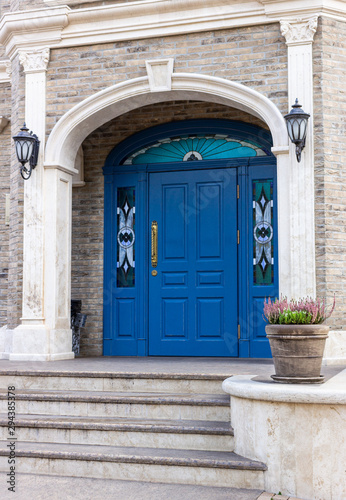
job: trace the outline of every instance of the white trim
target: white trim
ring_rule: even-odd
[[[174,65],[174,61],[173,57],[168,59],[146,60],[145,62],[148,76],[150,89],[152,92],[161,91],[171,91],[173,69]]]
[[[346,14],[346,6],[344,0],[257,0],[264,5],[265,13],[268,18],[273,18],[277,20],[283,17],[302,17],[316,15],[324,15],[326,16],[345,20]]]
[[[298,17],[327,15],[334,18],[346,20],[346,3],[340,0],[250,0],[243,2],[235,0],[216,0],[208,5],[202,0],[189,0],[177,3],[170,0],[142,0],[103,6],[71,9],[66,5],[34,10],[11,12],[5,13],[0,23],[0,44],[5,45],[7,54],[12,58],[18,50],[39,47],[63,47],[105,43],[199,32],[272,23],[277,22],[288,16]]]
[[[11,83],[11,78],[9,68],[10,70],[10,60],[4,60],[0,61],[0,83]]]
[[[172,90],[163,92],[151,92],[148,77],[142,77],[126,81],[107,88],[91,96],[79,103],[66,113],[57,123],[49,136],[46,148],[45,169],[52,165],[58,165],[75,174],[74,164],[78,148],[86,137],[94,130],[110,120],[130,110],[152,103],[183,99],[195,99],[219,103],[235,107],[258,117],[267,123],[272,133],[274,148],[279,148],[282,153],[287,152],[288,140],[285,122],[278,108],[267,98],[258,92],[238,83],[215,77],[191,73],[172,73]]]

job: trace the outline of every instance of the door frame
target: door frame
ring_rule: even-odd
[[[231,168],[237,168],[237,173],[241,203],[249,204],[250,190],[247,176],[250,167],[276,167],[276,158],[270,153],[271,141],[270,133],[260,128],[240,122],[230,122],[226,120],[192,120],[184,122],[178,122],[152,128],[157,129],[153,135],[149,133],[151,129],[140,132],[125,140],[110,153],[103,168],[105,183],[104,261],[104,301],[103,316],[104,334],[103,355],[127,355],[148,356],[149,331],[148,318],[148,304],[149,292],[146,277],[149,271],[149,233],[143,229],[149,225],[148,175],[152,172],[180,171]],[[142,213],[142,225],[138,224],[136,229],[141,232],[135,238],[141,243],[137,245],[136,254],[142,269],[138,274],[138,282],[136,288],[136,331],[137,347],[131,355],[120,352],[113,352],[109,346],[116,341],[112,338],[113,316],[112,294],[108,293],[114,286],[114,276],[112,276],[112,260],[115,254],[114,228],[117,224],[114,215],[116,179],[123,175],[137,176],[136,186],[138,194],[136,204],[136,214]],[[226,132],[237,129],[235,133],[235,139],[241,135],[242,140],[249,140],[249,132],[267,146],[268,156],[213,160],[200,160],[196,162],[183,162],[148,164],[128,165],[121,164],[123,159],[140,147],[155,142],[158,138],[167,137],[171,134],[196,133],[210,132],[212,124],[213,133],[225,133],[225,124],[228,125]],[[239,359],[251,357],[250,345],[251,337],[249,329],[243,324],[243,318],[249,317],[249,289],[251,249],[251,214],[242,218],[238,205],[238,227],[241,233],[249,236],[241,239],[238,249],[238,321],[240,317]],[[276,222],[276,232],[275,259],[278,264],[277,219]],[[278,292],[278,269],[275,274],[275,287]],[[264,351],[265,357],[271,354],[269,349]],[[246,280],[239,278],[246,275]]]

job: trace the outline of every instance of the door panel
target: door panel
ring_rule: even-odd
[[[238,356],[237,325],[237,220],[236,169],[225,169],[221,171],[189,171],[154,173],[149,174],[149,228],[153,220],[158,222],[158,255],[157,276],[152,276],[153,267],[149,266],[149,355],[194,356]]]
[[[135,174],[126,174],[105,177],[105,253],[104,276],[104,355],[138,355],[138,339],[144,337],[143,324],[139,319],[145,312],[140,300],[141,295],[139,291],[143,286],[144,271],[143,238],[143,230],[147,215],[144,209],[144,182],[139,182],[139,176]]]
[[[265,323],[263,319],[263,309],[264,299],[269,297],[274,300],[278,295],[278,256],[276,179],[276,166],[268,165],[264,167],[249,167],[248,174],[248,184],[252,208],[249,215],[249,256],[248,265],[251,272],[248,286],[250,299],[249,306],[249,323],[248,327],[250,342],[250,357],[272,357],[265,331]]]

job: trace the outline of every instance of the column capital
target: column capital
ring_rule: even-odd
[[[9,60],[5,62],[5,65],[6,73],[10,79],[12,75],[12,64],[11,60]]]
[[[50,48],[44,48],[39,50],[31,51],[19,51],[19,60],[24,69],[24,73],[28,73],[43,72],[47,71],[50,53]]]
[[[317,29],[318,23],[318,14],[308,18],[284,19],[280,21],[282,35],[286,38],[286,43],[288,46],[295,45],[302,45],[312,43],[315,34]]]

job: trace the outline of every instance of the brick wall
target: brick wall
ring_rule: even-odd
[[[104,212],[103,207],[104,193],[102,168],[109,153],[114,146],[132,134],[155,125],[189,119],[217,118],[238,120],[266,127],[259,119],[235,109],[224,106],[202,102],[172,102],[147,106],[127,113],[104,125],[90,135],[83,143],[86,187],[78,188],[73,188],[73,220],[72,243],[72,298],[81,299],[84,313],[88,314],[88,319],[82,335],[81,350],[81,355],[102,355],[103,331],[102,319],[103,303],[103,226]]]
[[[10,0],[0,0],[0,18],[1,18],[3,14],[4,14],[10,10]]]
[[[45,4],[43,0],[10,0],[11,11],[20,11],[36,9],[43,8],[47,8],[47,4]]]
[[[7,311],[9,328],[15,328],[19,323],[22,310],[21,304],[22,298],[22,277],[23,245],[23,180],[20,175],[20,171],[15,151],[10,142],[11,167],[10,172],[10,215],[9,238],[9,259],[8,282],[8,304]],[[11,105],[12,109],[11,120],[11,136],[15,135],[23,124],[24,120],[24,106],[25,96],[24,75],[17,56],[12,61],[12,90]]]
[[[317,265],[317,288],[318,294],[331,298],[336,293],[336,310],[329,322],[333,328],[345,328],[346,278],[346,233],[345,229],[346,217],[346,192],[345,188],[346,180],[346,92],[345,88],[346,70],[346,23],[323,17],[320,21],[320,28],[314,44],[314,55],[315,91],[314,95],[316,138],[315,158],[316,164],[315,176],[316,194],[316,243]]]
[[[60,117],[74,105],[93,93],[119,82],[146,75],[145,60],[169,57],[174,57],[175,61],[174,71],[179,72],[193,72],[225,78],[242,83],[264,94],[276,104],[282,112],[287,112],[287,51],[278,23],[270,25],[175,36],[160,38],[140,40],[52,50],[47,75],[47,132],[49,132]]]
[[[7,306],[9,251],[9,228],[5,223],[5,205],[6,195],[10,194],[10,184],[9,180],[10,174],[10,160],[11,126],[9,123],[0,135],[0,327],[7,324]],[[0,115],[10,118],[11,109],[11,86],[8,84],[0,84]]]
[[[145,59],[175,57],[175,72],[194,72],[230,79],[256,89],[274,102],[283,113],[287,111],[287,51],[277,23],[271,25],[124,42],[52,50],[47,76],[47,134],[64,113],[86,97],[115,83],[145,75]],[[343,268],[345,239],[342,219],[345,208],[344,196],[340,187],[345,174],[345,167],[342,161],[345,151],[345,94],[342,88],[344,75],[341,69],[345,59],[345,23],[322,18],[313,46],[315,98],[316,221],[317,274],[318,294],[330,296],[335,290],[338,300],[338,307],[332,326],[341,328],[343,324],[342,310],[346,292]],[[73,297],[82,299],[85,312],[89,313],[88,323],[83,342],[83,354],[102,354],[102,295],[103,233],[103,180],[101,168],[108,153],[116,143],[138,130],[166,121],[195,117],[202,118],[211,114],[216,117],[239,119],[238,112],[219,106],[204,104],[172,103],[146,107],[119,118],[95,131],[84,143],[86,163],[86,187],[74,189],[73,214]],[[10,325],[15,326],[20,316],[22,257],[22,184],[19,177],[18,166],[12,152],[11,189],[11,210],[8,314]],[[21,126],[24,114],[24,78],[16,59],[14,63],[12,102],[13,107],[12,136]],[[13,0],[11,8],[17,3],[21,8],[21,0]],[[252,121],[245,115],[240,119]],[[335,192],[340,195],[336,204]]]

